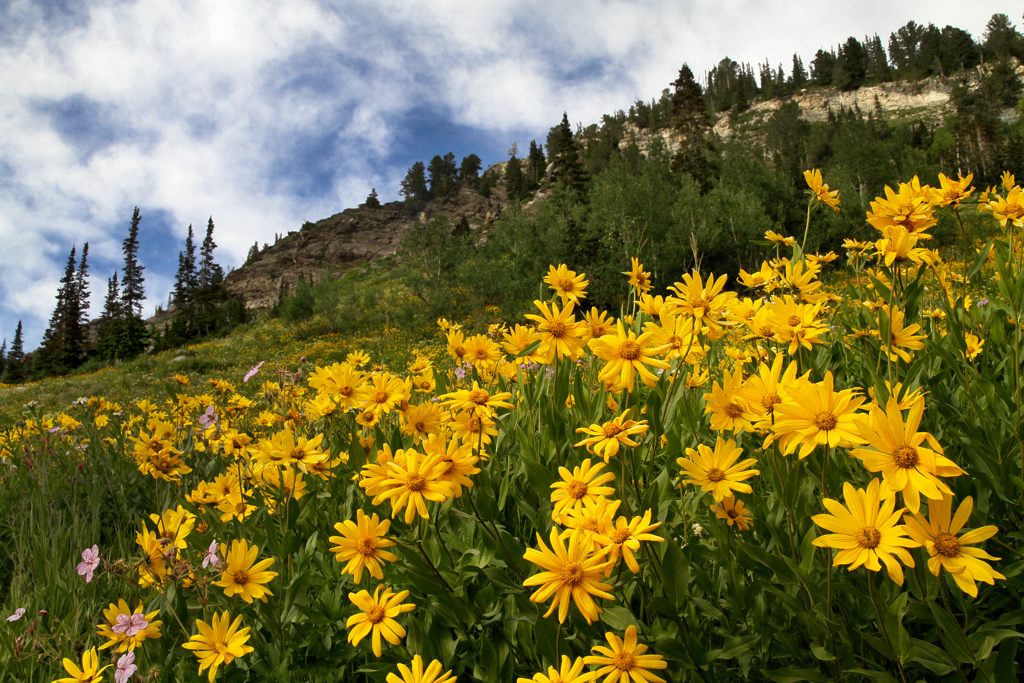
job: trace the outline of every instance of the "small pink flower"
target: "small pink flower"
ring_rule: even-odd
[[[217,423],[218,418],[215,412],[215,407],[211,404],[202,415],[198,418],[198,422],[201,427],[205,429],[209,428],[212,425]]]
[[[213,540],[206,552],[202,561],[202,568],[212,567],[214,569],[219,569],[221,562],[218,552],[219,545],[217,541]]]
[[[256,375],[264,364],[266,361],[261,361],[247,371],[243,378],[243,383],[246,383]]]
[[[119,614],[111,629],[115,633],[124,635],[127,637],[132,637],[145,630],[150,625],[148,621],[142,613],[134,613],[130,615],[124,614]]]
[[[84,577],[86,582],[89,583],[93,580],[93,575],[100,563],[98,545],[94,544],[91,548],[84,549],[81,554],[82,560],[76,567],[76,570],[79,575]]]
[[[27,609],[22,607],[23,608],[18,608],[10,615],[6,617],[7,622],[12,622],[20,620],[24,615]]]
[[[128,652],[120,657],[117,661],[114,677],[116,683],[126,683],[137,670],[137,666],[134,664],[135,656],[135,652]]]

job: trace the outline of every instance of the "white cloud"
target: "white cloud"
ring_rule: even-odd
[[[105,278],[120,265],[120,248],[132,206],[169,216],[171,235],[146,235],[175,251],[189,222],[200,228],[214,215],[220,260],[228,266],[242,262],[250,245],[363,201],[370,186],[392,198],[405,171],[388,162],[410,156],[396,147],[412,133],[403,127],[410,113],[423,108],[494,136],[497,148],[508,148],[514,135],[531,131],[540,140],[566,109],[572,121],[589,123],[638,99],[656,98],[686,60],[699,76],[725,54],[739,61],[782,63],[787,69],[794,50],[808,60],[816,48],[875,31],[884,37],[908,20],[959,25],[979,36],[990,13],[1004,10],[1017,22],[1020,8],[997,2],[931,3],[919,10],[883,2],[804,5],[746,0],[654,0],[581,3],[558,0],[491,2],[434,1],[198,0],[96,0],[75,5],[71,17],[42,11],[43,1],[14,0],[0,12],[0,174],[0,238],[6,246],[0,276],[0,336],[11,336],[17,318],[25,318],[30,341],[42,334],[69,245],[90,241],[95,314],[102,305]],[[147,269],[147,289],[154,304],[165,300],[172,274]],[[75,120],[53,115],[53,105],[72,102],[96,120]],[[447,151],[440,139],[431,153]]]

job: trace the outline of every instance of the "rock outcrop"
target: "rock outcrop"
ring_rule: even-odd
[[[489,199],[470,189],[461,189],[453,195],[425,203],[419,211],[413,213],[403,202],[392,202],[376,207],[363,206],[348,209],[289,233],[260,252],[256,258],[229,274],[224,283],[228,290],[242,299],[246,307],[251,309],[270,308],[276,305],[283,294],[293,289],[300,280],[315,282],[353,266],[396,254],[405,233],[438,216],[445,216],[454,224],[465,216],[472,229],[479,230],[499,216],[502,203],[499,198]]]

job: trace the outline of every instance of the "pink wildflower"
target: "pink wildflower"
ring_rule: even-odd
[[[119,657],[116,664],[116,668],[114,676],[115,683],[126,683],[137,670],[137,666],[134,663],[135,657],[135,653],[131,651]]]
[[[27,608],[18,608],[10,615],[6,617],[6,621],[13,622],[19,620],[24,616]]]
[[[90,583],[93,579],[93,575],[100,563],[98,545],[94,544],[91,548],[84,549],[81,554],[82,560],[76,567],[77,573],[85,578],[86,583]]]
[[[253,377],[257,374],[266,361],[261,361],[247,371],[243,378],[243,383],[247,383]]]
[[[213,540],[206,552],[202,561],[202,568],[211,567],[216,570],[220,567],[221,561],[218,552],[219,545],[217,541]]]

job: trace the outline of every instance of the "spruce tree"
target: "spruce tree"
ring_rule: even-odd
[[[379,208],[381,205],[376,189],[372,188],[365,201],[365,205],[369,208]]]
[[[424,201],[430,198],[430,193],[427,186],[425,167],[422,161],[417,161],[412,165],[401,183],[401,188],[400,193],[404,197],[407,204]]]
[[[6,336],[3,340],[2,345],[0,345],[0,378],[3,378],[5,371],[7,359],[7,341]]]
[[[76,273],[76,247],[73,246],[68,257],[65,270],[56,295],[56,304],[44,334],[37,358],[36,369],[44,375],[62,374],[78,366],[83,358],[83,330],[81,322],[80,303],[78,288],[79,279]]]
[[[79,325],[83,334],[89,321],[90,296],[88,276],[88,266],[87,262],[89,247],[89,242],[84,243],[76,277],[76,291],[78,302]],[[86,340],[83,335],[83,347]]]
[[[26,368],[25,357],[23,347],[23,334],[22,321],[19,319],[10,350],[7,356],[3,378],[4,383],[15,383],[23,380],[26,373]]]
[[[535,140],[531,140],[526,163],[526,171],[527,189],[534,190],[539,186],[546,173],[546,166],[547,162],[541,147]]]
[[[516,156],[517,150],[515,144],[510,151],[510,157],[505,167],[504,182],[507,197],[511,200],[515,201],[523,198],[526,194],[526,179],[523,173],[521,161]]]
[[[549,157],[552,161],[552,180],[573,192],[580,198],[586,189],[586,178],[579,152],[566,112],[564,112],[561,122],[549,132],[548,139]]]
[[[251,264],[253,262],[258,258],[260,253],[260,249],[258,241],[251,246],[249,250],[245,261],[245,265]]]
[[[118,356],[118,349],[119,327],[123,324],[124,318],[121,304],[120,291],[117,271],[108,280],[104,307],[97,325],[96,353],[102,360],[115,360]]]
[[[210,216],[200,251],[200,257],[198,279],[198,287],[202,290],[208,290],[220,284],[224,278],[223,268],[215,262],[213,252],[217,246],[213,239],[214,223]]]
[[[459,171],[459,182],[461,186],[473,188],[477,187],[479,182],[479,174],[482,163],[480,158],[474,154],[469,154],[463,158]]]
[[[135,207],[128,235],[122,245],[124,260],[121,283],[121,311],[122,319],[118,327],[117,358],[131,358],[143,352],[148,342],[148,331],[142,316],[142,303],[144,298],[143,275],[144,267],[138,261],[139,240],[138,236],[141,217],[139,209]]]
[[[808,76],[802,61],[798,54],[793,54],[793,60],[792,73],[790,79],[790,83],[795,90],[801,88],[806,84]]]

